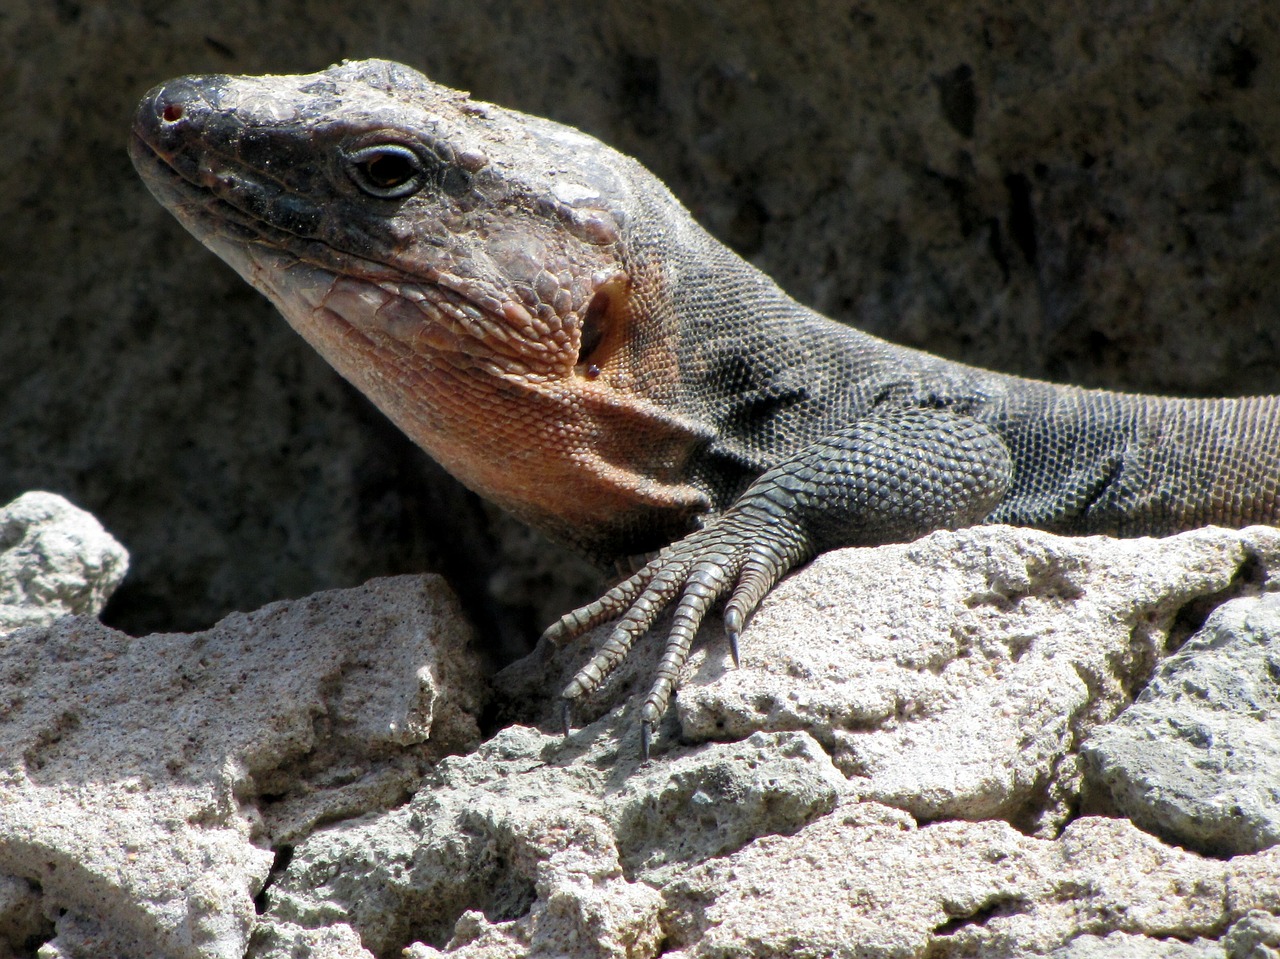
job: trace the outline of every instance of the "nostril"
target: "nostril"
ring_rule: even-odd
[[[164,104],[159,111],[162,120],[168,123],[172,123],[176,122],[182,118],[184,114],[184,110],[182,104],[170,102]]]

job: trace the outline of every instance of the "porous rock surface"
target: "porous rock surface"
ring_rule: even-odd
[[[406,576],[232,615],[207,632],[132,638],[83,616],[16,630],[0,648],[0,954],[30,955],[41,942],[41,957],[243,956],[255,921],[254,897],[263,889],[278,849],[327,820],[354,816],[401,802],[433,759],[475,743],[482,691],[481,664],[450,592],[439,578]]]
[[[97,616],[128,570],[128,553],[92,515],[55,494],[37,491],[26,493],[0,508],[0,635],[22,626],[46,625],[65,615]]]
[[[1253,852],[1280,843],[1280,593],[1236,600],[1217,608],[1200,632],[1163,664],[1138,698],[1116,721],[1091,733],[1084,748],[1086,788],[1097,805],[1127,816],[1146,829],[1181,844],[1223,855]]]
[[[454,603],[437,578],[400,577],[235,615],[207,633],[130,638],[82,618],[13,633],[0,660],[0,952],[66,959],[106,955],[298,957],[716,957],[720,956],[1269,959],[1280,949],[1280,845],[1228,857],[1190,833],[1171,835],[1145,824],[1139,789],[1122,815],[1081,814],[1083,746],[1103,737],[1159,668],[1162,684],[1217,693],[1185,672],[1201,653],[1239,657],[1244,672],[1273,638],[1271,572],[1280,567],[1280,531],[1207,529],[1159,540],[1066,539],[1032,531],[993,527],[934,534],[912,544],[828,553],[778,586],[742,636],[743,667],[732,669],[718,627],[705,629],[648,763],[639,759],[635,716],[656,652],[651,642],[589,703],[567,739],[555,732],[557,691],[586,653],[586,643],[540,650],[496,677],[492,732],[478,738],[476,722],[489,688]],[[1268,718],[1237,710],[1239,725]]]
[[[254,291],[190,236],[147,194],[124,153],[132,109],[148,88],[178,74],[313,72],[345,57],[391,57],[487,100],[579,126],[649,164],[710,228],[808,304],[888,338],[1001,370],[1102,386],[1190,394],[1279,392],[1280,355],[1280,110],[1280,19],[1266,0],[1085,4],[1070,0],[1008,0],[997,5],[934,0],[736,0],[516,3],[506,0],[225,0],[5,1],[0,21],[0,129],[22,132],[0,142],[0,502],[28,489],[56,488],[95,513],[134,553],[134,571],[106,615],[128,631],[204,628],[229,611],[399,572],[444,571],[490,639],[525,640],[572,596],[565,557],[488,512],[347,388]]]

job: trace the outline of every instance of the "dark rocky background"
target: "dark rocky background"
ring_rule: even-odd
[[[436,569],[450,577],[480,627],[511,650],[590,584],[587,572],[480,503],[416,450],[312,353],[257,295],[185,233],[144,191],[123,149],[135,101],[154,83],[185,72],[311,72],[341,58],[380,56],[402,60],[476,96],[576,125],[635,155],[662,176],[710,229],[805,302],[884,337],[997,369],[1094,385],[1188,394],[1280,392],[1280,13],[1265,3],[922,2],[651,2],[465,0],[353,2],[7,0],[0,9],[0,470],[0,503],[29,488],[58,491],[94,513],[132,552],[132,569],[105,619],[132,632],[205,626],[225,612],[398,571]]]

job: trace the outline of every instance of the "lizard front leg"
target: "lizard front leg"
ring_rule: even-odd
[[[1006,493],[1012,480],[1012,460],[1003,442],[991,429],[969,416],[944,409],[904,408],[875,412],[805,448],[763,473],[720,517],[663,550],[643,568],[592,603],[567,614],[546,631],[545,638],[559,644],[613,618],[619,621],[607,641],[562,691],[567,729],[571,705],[600,686],[669,604],[677,605],[654,683],[642,709],[642,750],[647,757],[653,728],[664,713],[700,622],[715,603],[728,594],[724,617],[734,662],[738,662],[738,641],[744,623],[770,589],[786,572],[828,548],[909,540],[939,528],[954,528],[982,521]]]

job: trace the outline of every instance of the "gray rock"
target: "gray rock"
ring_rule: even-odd
[[[56,918],[56,935],[44,952],[70,959],[105,956],[228,957],[244,955],[255,918],[253,898],[264,886],[278,849],[324,821],[382,809],[404,799],[429,761],[472,744],[483,693],[481,668],[451,594],[437,577],[403,577],[233,615],[205,634],[158,634],[135,639],[84,618],[66,618],[46,629],[22,629],[0,646],[0,877],[0,927],[15,950],[48,927],[31,919],[30,897],[37,896],[41,915]]]
[[[14,876],[0,875],[0,942],[9,948],[0,954],[12,955],[19,944],[26,946],[48,940],[53,936],[53,923],[42,911],[42,899],[40,887],[31,881]]]
[[[374,959],[373,954],[364,948],[357,933],[348,925],[340,923],[317,929],[307,929],[286,923],[262,923],[255,931],[248,955],[256,959],[337,959]]]
[[[475,746],[482,674],[453,600],[434,577],[404,577],[234,616],[206,634],[130,638],[83,618],[17,632],[0,649],[0,950],[55,959],[129,955],[295,959],[590,957],[1034,957],[1146,956],[1173,959],[1271,959],[1280,907],[1280,845],[1225,861],[1176,847],[1121,818],[1079,817],[1078,740],[1117,714],[1195,609],[1231,591],[1261,589],[1280,551],[1280,530],[1204,530],[1162,540],[1063,539],[1032,531],[989,528],[934,535],[909,546],[846,551],[823,558],[784,582],[743,634],[744,668],[728,670],[714,629],[700,643],[651,761],[639,761],[635,723],[651,642],[601,698],[614,704],[566,738],[514,724]],[[508,712],[551,716],[558,681],[587,651],[580,643],[506,671],[501,686]],[[940,810],[974,818],[934,821]]]
[[[650,886],[699,862],[734,852],[760,836],[794,832],[831,811],[845,782],[816,743],[803,733],[757,734],[738,744],[710,744],[667,763],[644,769],[618,755],[609,729],[584,748],[563,749],[557,739],[512,726],[470,756],[443,760],[409,805],[379,817],[323,829],[298,846],[286,875],[269,893],[268,921],[313,928],[341,920],[359,930],[366,949],[387,956],[420,940],[429,948],[450,948],[487,939],[532,950],[573,955],[651,954],[660,937],[656,920],[658,897]],[[492,924],[509,926],[519,919],[515,932],[489,929]],[[471,913],[487,919],[462,921]]]
[[[797,732],[756,733],[737,743],[715,745],[635,773],[604,793],[604,814],[614,833],[624,871],[657,884],[689,865],[734,852],[759,836],[791,833],[833,810],[848,784],[811,736]]]
[[[1210,940],[1198,939],[1185,943],[1175,939],[1157,939],[1121,932],[1114,932],[1104,936],[1082,935],[1050,953],[1048,959],[1227,959],[1227,953],[1221,944]]]
[[[1161,652],[1180,609],[1261,571],[1280,541],[1276,530],[1207,530],[1159,541],[1067,540],[1030,531],[990,528],[934,535],[908,547],[845,551],[825,558],[785,582],[743,637],[744,668],[726,671],[714,629],[685,674],[679,720],[664,730],[652,764],[636,767],[634,700],[573,733],[565,743],[511,728],[470,757],[446,760],[405,810],[320,831],[299,846],[293,864],[272,892],[266,921],[297,929],[345,922],[380,956],[408,946],[410,956],[650,955],[658,940],[675,956],[905,956],[947,954],[999,957],[1041,955],[1061,947],[1184,957],[1225,955],[1214,938],[1248,910],[1270,910],[1280,898],[1280,874],[1270,852],[1224,864],[1172,848],[1123,821],[1066,819],[1063,811],[1079,800],[1074,737],[1116,713]],[[577,648],[541,651],[500,678],[503,696],[537,702],[548,720],[562,678],[586,653]],[[861,738],[896,743],[904,758],[841,780],[816,746],[821,743],[840,766]],[[1045,833],[1034,839],[999,821],[918,824],[928,810],[974,808],[976,795],[986,810]],[[604,697],[622,697],[647,683],[642,654]],[[721,701],[739,726],[690,720]],[[1064,703],[1049,686],[1073,675],[1084,692]],[[736,746],[697,741],[712,735],[750,735]],[[757,731],[769,724],[796,724],[813,734]],[[915,689],[913,710],[884,709]],[[881,653],[846,636],[874,637]],[[912,775],[926,799],[910,793]]]
[[[1280,594],[1272,593],[1259,598],[1239,599],[1219,607],[1177,654],[1163,662],[1134,704],[1113,722],[1091,732],[1083,748],[1085,780],[1093,802],[1116,811],[1171,841],[1218,856],[1254,852],[1280,842]]]
[[[180,73],[312,71],[349,55],[399,58],[477,96],[581,126],[650,164],[706,223],[804,301],[881,335],[1010,371],[1163,392],[1276,392],[1280,358],[1280,184],[1270,171],[1280,148],[1274,98],[1280,31],[1269,4],[1237,0],[1097,6],[1062,0],[1016,0],[999,5],[819,0],[801,6],[764,0],[526,5],[502,0],[277,0],[167,0],[160,15],[144,5],[5,0],[0,49],[10,50],[0,128],[25,132],[0,142],[0,500],[32,488],[57,488],[97,514],[134,552],[134,571],[113,605],[114,623],[134,632],[204,627],[227,612],[394,572],[440,569],[512,638],[531,636],[570,600],[564,554],[527,549],[350,391],[265,303],[148,197],[123,153],[129,115],[146,88]]]
[[[766,837],[730,857],[704,863],[664,889],[664,920],[672,959],[733,955],[747,943],[752,957],[902,957],[948,955],[997,958],[1043,954],[1084,933],[1122,929],[1141,937],[1210,937],[1222,924],[1226,865],[1163,845],[1124,821],[1085,818],[1071,823],[1057,840],[1030,838],[999,822],[950,822],[915,828],[901,823],[868,821],[866,803],[850,814],[841,809],[792,837]]]
[[[29,491],[0,509],[0,635],[22,626],[44,626],[65,615],[97,616],[127,573],[129,554],[92,516],[56,494]]]
[[[1257,910],[1248,913],[1234,924],[1223,939],[1228,959],[1280,959],[1280,916]]]
[[[675,700],[678,725],[664,728],[657,743],[745,737],[758,730],[804,729],[820,741],[861,797],[897,806],[924,820],[997,817],[1053,835],[1073,809],[1078,791],[1078,740],[1090,727],[1115,717],[1162,654],[1181,608],[1221,591],[1280,544],[1280,531],[1260,527],[1241,532],[1210,528],[1160,540],[1067,539],[1029,530],[986,527],[932,534],[913,544],[830,552],[779,586],[767,599],[742,636],[742,668],[734,669],[716,623],[691,655]],[[497,678],[506,698],[547,697],[541,716],[551,722],[558,692],[587,655],[577,644],[559,651],[547,648]],[[648,686],[659,644],[650,639],[606,693],[604,700]],[[608,636],[606,626],[591,635],[596,644]]]
[[[1228,878],[1226,908],[1231,921],[1254,914],[1268,914],[1280,916],[1280,847],[1273,847],[1260,853],[1238,856],[1231,860],[1232,870]],[[1267,956],[1262,959],[1277,959]]]

